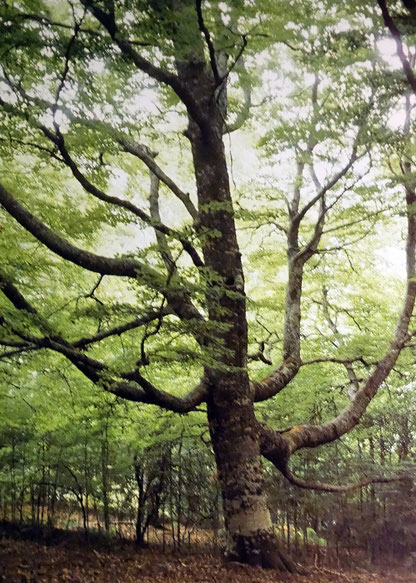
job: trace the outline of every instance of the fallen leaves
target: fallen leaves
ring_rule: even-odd
[[[111,551],[76,545],[56,546],[47,546],[31,541],[17,541],[10,539],[0,539],[0,583],[138,583],[231,583],[320,583],[416,583],[416,575],[405,569],[392,569],[371,573],[363,570],[341,571],[327,568],[323,569],[309,568],[308,577],[286,575],[270,570],[265,570],[237,564],[231,567],[221,564],[221,558],[206,554],[190,555],[178,557],[149,550],[139,552],[132,546],[122,546]]]

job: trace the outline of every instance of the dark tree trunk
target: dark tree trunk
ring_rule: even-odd
[[[138,504],[136,518],[136,534],[135,543],[137,547],[142,548],[145,546],[145,500],[145,485],[144,483],[145,479],[143,467],[139,460],[137,453],[134,457],[134,465],[135,477],[138,490]]]
[[[255,418],[253,404],[247,390],[245,396],[240,383],[232,392],[230,385],[216,388],[213,397],[208,404],[209,424],[222,492],[227,541],[226,558],[229,560],[293,572],[299,571],[292,560],[281,550],[273,528],[266,497],[262,464],[260,452],[258,423]],[[230,396],[234,404],[230,407]]]
[[[254,413],[253,395],[247,373],[247,325],[243,270],[236,232],[234,214],[222,134],[225,115],[225,101],[219,102],[212,98],[216,90],[211,76],[206,69],[189,64],[178,68],[182,79],[190,86],[201,110],[210,123],[210,131],[203,131],[190,119],[187,135],[191,142],[198,196],[200,229],[205,264],[215,275],[215,280],[207,283],[206,299],[210,321],[214,325],[220,324],[214,334],[215,340],[207,340],[217,364],[206,368],[206,375],[210,382],[210,395],[208,399],[208,419],[222,493],[227,541],[227,559],[249,564],[296,572],[296,566],[279,548],[272,524],[266,498],[260,448],[259,426]]]

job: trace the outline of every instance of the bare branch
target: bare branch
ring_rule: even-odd
[[[353,165],[358,158],[356,145],[354,145],[349,159],[346,165],[329,180],[318,192],[298,213],[295,218],[298,223],[302,220],[308,211],[330,190],[346,175]]]
[[[322,291],[323,301],[323,309],[324,317],[327,322],[330,329],[335,337],[339,337],[339,332],[336,324],[331,318],[329,310],[330,306],[328,300],[328,289],[324,287]],[[353,390],[348,391],[348,396],[351,401],[355,394],[359,389],[359,384],[358,379],[351,361],[345,361],[344,364],[346,370],[351,384],[353,388]],[[342,340],[334,343],[338,346],[343,344]]]
[[[364,367],[375,366],[379,363],[377,362],[368,362],[362,356],[354,358],[348,359],[340,359],[333,357],[326,357],[318,358],[302,362],[301,366],[306,366],[323,363],[333,363],[342,365],[346,365],[354,363],[361,363]]]
[[[264,351],[265,351],[265,343],[266,342],[262,341],[259,344],[258,349],[256,353],[248,354],[247,357],[249,361],[252,360],[256,360],[261,361],[266,364],[271,365],[273,364],[271,360],[267,358]]]
[[[92,336],[82,338],[72,343],[72,346],[76,348],[83,348],[87,346],[101,341],[112,336],[119,336],[125,332],[132,330],[147,324],[152,321],[160,317],[160,310],[157,310],[136,318],[130,321],[100,332]],[[162,316],[172,314],[172,309],[166,308],[162,311]]]
[[[155,224],[160,223],[161,220],[159,206],[159,189],[160,179],[150,170],[150,181],[149,204],[150,213]],[[175,262],[171,253],[167,239],[165,234],[155,229],[156,238],[161,256],[164,262],[170,278],[177,270]]]
[[[69,72],[71,54],[73,46],[76,40],[83,20],[85,16],[85,9],[84,12],[79,22],[75,22],[73,34],[69,41],[65,51],[64,62],[64,68],[62,73],[60,82],[56,91],[54,107],[52,109],[54,120],[58,105],[59,99],[62,91],[65,85],[66,79]]]
[[[36,14],[26,13],[22,13],[17,16],[23,20],[31,20],[39,23],[46,26],[53,26],[69,30],[73,30],[73,26],[61,22],[55,21],[45,16]],[[100,37],[101,33],[98,31],[80,26],[79,31],[81,33],[87,34]]]
[[[20,348],[0,353],[0,360],[2,360],[28,352],[34,351],[35,350],[39,350],[39,347],[33,345],[27,344],[26,345]],[[0,344],[2,344],[1,340]]]
[[[132,383],[122,382],[114,383],[108,386],[107,390],[117,396],[132,401],[157,405],[162,408],[179,413],[186,413],[191,411],[206,400],[206,385],[204,381],[199,384],[186,395],[183,397],[177,397],[169,393],[157,389],[148,381],[143,377],[139,378],[139,374],[135,372],[136,380],[143,390],[141,391]]]
[[[158,165],[155,161],[156,153],[151,151],[147,146],[132,141],[101,120],[93,119],[85,119],[75,115],[63,104],[60,109],[70,120],[77,124],[100,129],[105,128],[107,136],[112,135],[117,142],[121,145],[124,151],[141,159],[147,166],[171,191],[183,204],[195,222],[198,218],[198,211],[191,199],[189,194],[183,191]],[[86,177],[82,175],[74,160],[70,156],[62,137],[59,131],[55,134],[43,125],[35,122],[37,126],[50,141],[65,154],[61,160],[54,152],[37,144],[28,143],[29,146],[45,151],[61,162],[65,162],[75,177],[86,190],[99,198],[103,193],[87,181]],[[0,76],[0,80],[6,84],[29,105],[35,105],[45,110],[54,109],[55,104],[39,97],[30,96],[21,85],[13,81],[9,78]],[[0,99],[0,105],[11,107]],[[132,212],[135,212],[133,208],[125,207]],[[22,140],[21,145],[27,145]]]
[[[244,99],[243,104],[235,119],[234,123],[225,125],[224,133],[228,134],[238,130],[242,127],[249,117],[252,105],[251,98],[251,87],[246,86],[242,86],[243,93]]]
[[[55,153],[57,152],[53,150],[36,143],[17,139],[15,138],[0,138],[0,141],[7,142],[11,144],[18,144],[25,147],[35,148],[38,151],[46,153],[53,158],[62,163],[64,161]]]

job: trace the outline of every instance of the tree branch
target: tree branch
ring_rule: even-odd
[[[192,202],[188,193],[181,190],[171,178],[169,178],[157,164],[154,159],[156,154],[153,154],[148,147],[128,140],[123,138],[119,138],[118,141],[123,148],[125,152],[129,153],[141,159],[156,176],[171,190],[184,205],[195,222],[198,217],[198,211]]]
[[[115,373],[103,363],[86,355],[61,337],[60,335],[40,337],[36,337],[9,325],[13,333],[27,342],[26,350],[33,350],[46,348],[65,356],[81,372],[95,384],[101,385],[105,390],[115,395],[132,401],[153,404],[175,412],[185,413],[193,409],[204,401],[206,396],[206,384],[204,380],[184,397],[177,397],[155,387],[136,370],[131,373]],[[6,288],[8,295],[17,309],[38,315],[37,311],[12,284],[2,286],[2,291]],[[115,381],[113,376],[117,376],[133,382]],[[80,345],[79,341],[76,345]]]
[[[383,358],[377,364],[374,371],[362,387],[355,394],[350,403],[337,417],[319,426],[309,425],[301,425],[293,428],[281,436],[285,441],[290,453],[306,447],[314,447],[334,441],[355,427],[361,418],[369,404],[376,394],[379,388],[393,369],[401,352],[406,345],[409,336],[408,329],[415,305],[416,291],[416,193],[406,188],[406,209],[408,228],[406,248],[407,274],[408,278],[404,303],[398,322],[393,341]]]
[[[122,147],[124,151],[137,157],[143,161],[147,166],[171,191],[183,204],[195,222],[198,218],[198,211],[191,199],[189,194],[180,189],[177,185],[158,165],[154,159],[157,154],[151,151],[147,146],[131,141],[128,137],[124,137],[103,121],[94,119],[84,119],[74,115],[64,104],[60,109],[70,120],[77,124],[81,124],[90,128],[106,128],[107,136],[116,134],[115,139]],[[28,105],[35,105],[45,110],[54,108],[54,103],[48,101],[40,98],[28,95],[21,85],[8,78],[0,76],[0,80],[7,84],[15,93],[25,100]],[[67,151],[64,159],[59,158],[56,154],[48,149],[36,144],[31,143],[26,144],[46,152],[61,162],[65,162],[74,175],[87,191],[94,195],[98,196],[100,190],[96,189],[92,193],[93,185],[90,191],[85,186],[86,177],[80,176],[80,171]],[[43,125],[35,122],[36,125],[44,134],[57,147],[62,145],[58,135],[56,135]],[[0,99],[0,105],[10,108],[10,104],[7,104]],[[23,146],[26,142],[20,141]],[[19,113],[14,113],[14,115],[19,115]],[[78,170],[77,176],[74,174]],[[13,113],[13,109],[9,113]]]
[[[19,224],[53,252],[65,259],[90,271],[108,275],[124,276],[129,277],[136,278],[142,274],[154,281],[161,283],[161,278],[159,274],[149,267],[135,260],[126,257],[122,258],[110,258],[97,255],[79,248],[66,241],[54,232],[35,216],[28,211],[0,184],[0,204]]]
[[[300,367],[300,361],[291,357],[286,357],[281,363],[277,369],[261,381],[250,382],[254,396],[254,400],[257,402],[267,400],[279,393],[296,375]]]
[[[357,151],[357,147],[358,146],[354,145],[349,159],[346,165],[328,181],[326,185],[321,188],[318,192],[297,214],[295,219],[298,224],[304,217],[309,210],[330,190],[339,182],[339,180],[345,176],[358,158]]]
[[[81,0],[81,2],[95,17],[103,26],[124,55],[128,57],[138,69],[160,82],[171,87],[176,94],[185,106],[190,116],[197,124],[203,133],[211,135],[211,128],[209,120],[203,115],[192,94],[188,89],[181,81],[177,75],[156,66],[139,54],[131,45],[129,41],[120,37],[113,13],[107,13],[103,10],[92,0]]]
[[[398,29],[393,20],[388,9],[386,0],[377,0],[379,6],[381,10],[385,26],[388,28],[396,44],[397,55],[399,56],[406,78],[414,93],[416,94],[416,78],[409,61],[404,52],[402,37],[400,30]]]
[[[82,338],[70,344],[75,348],[82,348],[101,341],[112,336],[120,335],[127,331],[132,330],[147,324],[161,316],[160,310],[152,311],[147,314],[134,319],[130,321],[100,332],[92,336]],[[170,308],[165,308],[162,312],[162,317],[173,313]]]
[[[198,19],[199,31],[203,34],[208,50],[210,59],[210,63],[214,78],[217,86],[221,85],[223,80],[219,74],[216,59],[214,46],[209,32],[204,22],[202,11],[202,0],[195,0],[196,10]]]
[[[410,476],[408,475],[400,475],[389,477],[376,477],[364,478],[358,482],[341,485],[333,485],[319,481],[307,480],[301,478],[292,472],[287,465],[281,470],[283,475],[291,484],[303,489],[315,490],[336,493],[340,493],[352,491],[366,486],[370,484],[379,483],[389,483],[404,480],[409,480]]]
[[[159,232],[177,239],[182,245],[184,249],[190,256],[194,264],[198,267],[203,267],[204,263],[196,250],[188,240],[174,230],[162,223],[159,216],[158,219],[150,216],[141,209],[128,200],[124,200],[107,194],[92,184],[82,173],[70,154],[65,144],[65,140],[58,127],[55,125],[56,134],[54,134],[42,124],[40,128],[46,137],[56,145],[60,152],[65,163],[70,169],[74,177],[82,186],[86,191],[95,197],[104,202],[116,205],[129,211],[136,216]]]
[[[123,276],[138,279],[142,279],[144,283],[159,291],[166,297],[170,306],[181,319],[202,321],[203,317],[191,301],[188,290],[182,289],[177,289],[172,290],[167,287],[164,277],[151,267],[129,257],[111,258],[105,257],[80,249],[60,237],[36,217],[28,211],[14,199],[8,191],[0,183],[0,205],[11,215],[30,233],[52,251],[61,257],[85,269],[105,275]]]

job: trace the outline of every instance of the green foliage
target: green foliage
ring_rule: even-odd
[[[86,250],[105,256],[134,258],[157,272],[157,279],[138,272],[137,281],[89,273],[50,252],[3,211],[0,220],[1,269],[44,317],[18,310],[0,293],[1,339],[4,349],[0,362],[0,492],[4,500],[12,489],[14,513],[32,488],[41,497],[52,482],[64,502],[95,500],[102,511],[103,467],[108,470],[110,506],[134,508],[133,456],[156,457],[167,443],[175,460],[182,454],[190,470],[180,485],[175,473],[171,489],[176,497],[193,487],[204,502],[204,511],[213,513],[216,490],[209,481],[213,465],[203,407],[186,417],[162,412],[151,406],[122,402],[90,381],[66,359],[42,346],[19,352],[19,332],[77,342],[119,326],[152,310],[161,312],[152,322],[83,346],[84,354],[106,364],[108,377],[137,367],[148,380],[178,397],[187,394],[208,367],[227,370],[219,357],[231,351],[218,337],[228,330],[220,318],[228,309],[222,307],[209,322],[181,321],[172,313],[162,317],[165,290],[192,294],[196,307],[206,316],[208,296],[242,300],[242,292],[229,289],[215,270],[195,267],[179,239],[191,242],[200,254],[203,246],[219,244],[222,234],[219,229],[200,230],[162,179],[158,201],[160,220],[176,232],[164,235],[164,250],[154,217],[150,223],[128,209],[96,199],[77,181],[48,132],[60,132],[79,173],[95,187],[151,213],[149,171],[141,159],[125,152],[122,140],[146,144],[147,152],[192,200],[196,199],[191,153],[184,134],[188,114],[168,84],[157,84],[122,54],[80,2],[25,0],[2,3],[0,15],[0,53],[2,61],[0,115],[2,182],[21,203],[62,238]],[[404,282],[403,273],[382,256],[403,248],[400,233],[404,222],[403,187],[415,188],[414,172],[403,172],[402,159],[415,153],[414,124],[410,120],[411,132],[391,121],[404,106],[406,83],[401,70],[390,65],[378,44],[382,24],[371,3],[297,2],[262,0],[202,3],[213,48],[227,61],[228,107],[225,128],[234,126],[250,110],[242,129],[224,138],[232,180],[234,205],[216,200],[202,206],[201,212],[235,213],[245,272],[249,334],[249,375],[259,381],[272,372],[281,358],[287,278],[287,234],[292,194],[298,192],[302,209],[356,152],[357,162],[325,195],[325,223],[322,236],[304,271],[301,332],[303,367],[290,386],[274,400],[257,406],[258,417],[277,429],[329,420],[346,405],[351,384],[342,361],[353,361],[358,379],[365,379],[372,365],[382,357],[393,335]],[[406,461],[403,451],[404,419],[414,422],[413,359],[404,351],[381,397],[371,405],[364,425],[342,441],[336,454],[330,449],[300,454],[295,467],[309,477],[325,476],[336,482],[377,468],[368,440],[381,437],[393,464]],[[140,55],[170,74],[187,59],[194,67],[202,66],[188,47],[201,47],[208,63],[210,51],[197,27],[194,2],[183,2],[179,16],[166,1],[116,3],[121,35],[140,49]],[[321,210],[313,204],[299,227],[299,242],[305,248],[313,239]],[[271,493],[276,504],[287,502],[289,493]],[[194,339],[197,335],[211,338],[208,349]],[[320,543],[320,534],[307,531],[312,542]],[[74,18],[83,20],[74,38]],[[209,485],[195,482],[197,470]],[[325,512],[334,509],[327,498]],[[19,511],[27,518],[23,502]]]

